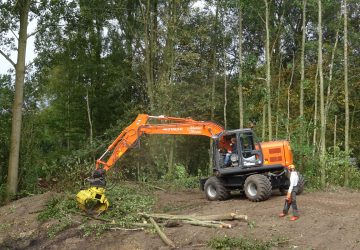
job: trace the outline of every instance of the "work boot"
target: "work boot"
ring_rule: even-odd
[[[283,213],[281,213],[277,216],[282,217],[284,217],[288,214],[286,214],[282,212]]]
[[[299,216],[292,216],[290,220],[293,221],[297,220],[298,218],[299,220]]]

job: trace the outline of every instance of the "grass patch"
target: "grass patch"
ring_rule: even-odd
[[[57,196],[59,197],[54,197],[52,198],[48,201],[45,209],[39,213],[38,218],[39,221],[43,222],[47,221],[51,219],[57,219],[61,220],[62,219],[72,212],[77,210],[77,205],[75,199],[71,196],[66,197],[62,196]]]
[[[141,218],[136,214],[140,212],[150,212],[155,202],[155,198],[153,194],[153,190],[142,187],[141,188],[137,185],[129,185],[117,184],[106,190],[106,196],[110,203],[109,209],[99,217],[108,220],[115,221],[118,226],[126,227],[135,222],[139,222]],[[48,201],[46,207],[38,216],[38,220],[42,222],[52,220],[56,220],[56,224],[52,225],[49,229],[48,236],[52,237],[56,236],[59,232],[63,231],[72,226],[71,214],[83,213],[78,207],[75,199],[75,195],[60,195],[53,198]],[[80,226],[85,236],[89,236],[93,234],[99,235],[113,225],[104,223],[92,224],[90,219],[85,219]]]
[[[217,237],[212,239],[207,242],[207,246],[211,248],[212,249],[220,249],[225,250],[229,249],[254,250],[267,250],[281,245],[288,242],[286,241],[288,240],[280,239],[280,238],[275,240],[267,241],[263,241],[255,239],[246,238],[240,237],[230,237],[224,236],[226,237]]]
[[[139,217],[136,213],[143,212],[150,212],[152,207],[155,203],[155,198],[153,192],[153,190],[145,187],[117,185],[110,189],[106,191],[106,195],[110,203],[110,209],[104,214],[100,216],[103,218],[116,220],[117,223],[125,225],[130,224],[133,222],[139,222]]]

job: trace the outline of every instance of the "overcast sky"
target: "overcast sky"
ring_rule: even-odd
[[[26,64],[30,63],[36,57],[34,45],[35,36],[31,36],[28,40],[27,43],[26,62]],[[9,61],[5,59],[1,54],[0,56],[0,74],[6,74],[9,69],[13,68]],[[32,33],[36,29],[36,25],[37,21],[33,19],[33,21],[29,23],[28,30],[28,34]],[[16,51],[15,51],[11,53],[10,57],[15,64],[17,60],[17,55]],[[12,33],[9,32],[8,35],[10,37],[14,37]]]

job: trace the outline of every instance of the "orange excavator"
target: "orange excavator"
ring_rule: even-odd
[[[143,134],[193,135],[210,137],[212,140],[213,176],[200,180],[201,187],[208,200],[224,200],[230,198],[230,192],[234,190],[240,190],[252,201],[262,201],[268,199],[271,195],[272,189],[278,188],[282,193],[289,187],[289,181],[286,177],[287,167],[293,163],[293,157],[289,142],[285,141],[258,142],[254,133],[251,129],[226,130],[215,122],[207,121],[197,121],[190,118],[182,118],[163,116],[152,116],[145,114],[139,114],[133,123],[123,130],[96,162],[96,169],[91,178],[86,179],[90,184],[90,188],[81,191],[77,194],[76,198],[80,208],[89,213],[100,213],[108,209],[109,203],[105,195],[106,182],[105,177],[106,173],[129,148],[133,147]],[[304,179],[301,175],[300,182],[300,193],[303,189]]]

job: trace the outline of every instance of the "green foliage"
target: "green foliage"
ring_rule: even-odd
[[[350,163],[349,155],[347,155],[345,151],[343,151],[338,147],[334,148],[330,148],[327,153],[325,163],[326,161],[326,179],[327,183],[338,186],[343,186],[345,179],[345,168],[348,168],[349,176],[349,184],[351,188],[355,188],[360,189],[360,169]]]
[[[168,172],[163,178],[165,185],[167,184],[171,186],[171,188],[178,189],[191,189],[198,188],[199,186],[199,179],[201,179],[197,176],[190,176],[187,172],[186,167],[180,164],[176,164],[173,171],[172,172]]]
[[[260,240],[247,238],[237,237],[238,238],[224,236],[226,237],[217,237],[212,239],[208,241],[207,245],[212,249],[228,249],[255,250],[264,250],[271,249],[271,247],[276,246],[276,242],[280,240],[275,241],[271,241],[265,242]]]
[[[83,232],[83,236],[86,237],[90,236],[94,234],[97,236],[101,235],[102,233],[110,227],[113,225],[105,224],[82,224],[80,227],[80,228]]]
[[[65,218],[61,220],[60,219],[59,223],[55,224],[50,226],[48,230],[48,237],[50,237],[50,238],[55,236],[61,232],[65,230],[70,226],[72,225],[72,223],[69,219]]]
[[[51,198],[47,203],[45,209],[39,213],[38,218],[39,221],[43,222],[51,220],[57,221],[49,227],[48,232],[48,237],[53,237],[66,229],[71,226],[73,222],[71,220],[69,216],[71,213],[78,210],[77,205],[75,200],[72,196],[68,195],[69,196],[63,196],[57,195]]]
[[[141,189],[137,186],[121,185],[118,184],[106,190],[106,195],[110,203],[110,208],[99,218],[101,218],[113,221],[122,226],[129,226],[131,223],[140,221],[137,213],[142,212],[150,212],[155,200],[151,190]],[[49,221],[57,222],[52,224],[48,233],[49,237],[52,237],[71,226],[73,223],[71,219],[71,215],[79,213],[79,209],[73,195],[62,196],[58,195],[48,200],[46,207],[38,216],[38,220],[42,222]],[[86,220],[80,226],[84,233],[84,236],[88,236],[94,234],[99,235],[112,225],[106,224],[91,224],[90,221]]]
[[[357,189],[360,189],[360,171],[358,167],[351,164],[349,160],[349,156],[346,155],[345,151],[342,150],[337,146],[328,149],[325,159],[326,183],[329,186],[343,186],[345,181],[345,169],[348,168],[349,178],[349,187]],[[307,181],[306,188],[309,189],[317,189],[321,188],[320,169],[320,160],[317,154],[313,157],[306,158],[306,166],[304,172]]]
[[[57,197],[53,197],[47,202],[46,209],[40,212],[37,219],[43,222],[52,219],[57,219],[61,221],[70,213],[77,210],[77,205],[75,199],[72,198],[74,197],[65,197],[61,196]]]
[[[117,184],[111,188],[107,189],[106,195],[110,203],[110,209],[101,217],[114,220],[118,223],[125,225],[130,223],[139,221],[139,217],[136,213],[143,212],[147,212],[151,211],[152,207],[155,202],[155,198],[151,190],[143,187],[139,189],[139,186],[130,186]]]

